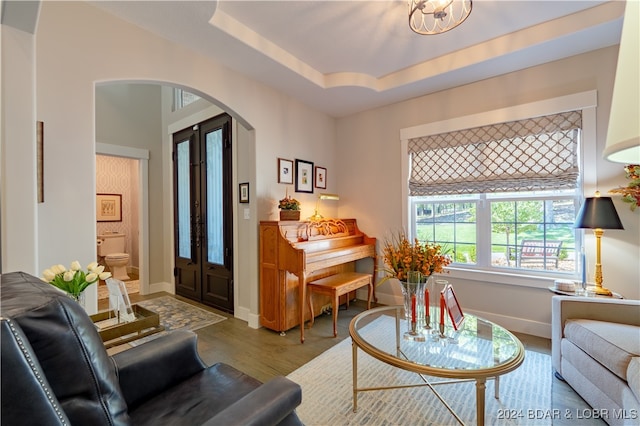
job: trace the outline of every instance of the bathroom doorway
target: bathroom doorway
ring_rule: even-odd
[[[140,159],[114,155],[103,155],[98,151],[96,157],[96,194],[109,194],[97,196],[96,202],[106,199],[114,199],[120,201],[116,204],[119,211],[115,217],[107,219],[97,216],[96,221],[97,245],[96,260],[113,273],[118,269],[117,278],[124,281],[129,294],[140,293],[140,274],[141,258],[140,254],[141,214],[140,195],[142,191],[140,179]],[[98,288],[98,299],[107,298],[109,294],[103,282]],[[98,247],[104,248],[108,245],[101,245],[106,241],[110,242],[109,246],[115,253],[107,253]],[[118,241],[120,244],[113,244],[112,241]]]

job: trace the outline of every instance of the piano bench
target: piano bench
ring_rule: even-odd
[[[312,281],[307,283],[309,295],[309,306],[311,315],[310,328],[314,324],[314,316],[312,298],[312,293],[322,294],[330,296],[332,301],[333,329],[334,338],[337,336],[337,317],[339,305],[339,297],[350,292],[368,285],[368,292],[367,309],[370,309],[370,305],[373,291],[372,274],[352,272],[345,272]],[[349,302],[347,295],[347,309]]]

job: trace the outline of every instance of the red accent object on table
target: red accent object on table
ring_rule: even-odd
[[[411,297],[411,322],[414,323],[416,322],[416,296],[414,293]]]
[[[441,294],[440,297],[440,324],[443,325],[444,325],[445,317],[444,315],[445,311],[445,299],[443,294]]]

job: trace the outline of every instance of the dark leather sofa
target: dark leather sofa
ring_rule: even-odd
[[[201,425],[301,425],[294,410],[301,402],[300,386],[283,377],[278,377],[264,384],[223,363],[207,367],[197,355],[195,334],[187,331],[175,332],[112,356],[108,355],[93,323],[80,305],[40,279],[21,272],[1,274],[0,290],[1,344],[1,401],[0,422],[3,426],[20,425]]]

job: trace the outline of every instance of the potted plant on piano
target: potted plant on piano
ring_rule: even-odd
[[[298,221],[300,218],[300,202],[287,194],[283,199],[279,200],[280,218],[281,221],[288,220],[293,220]]]

